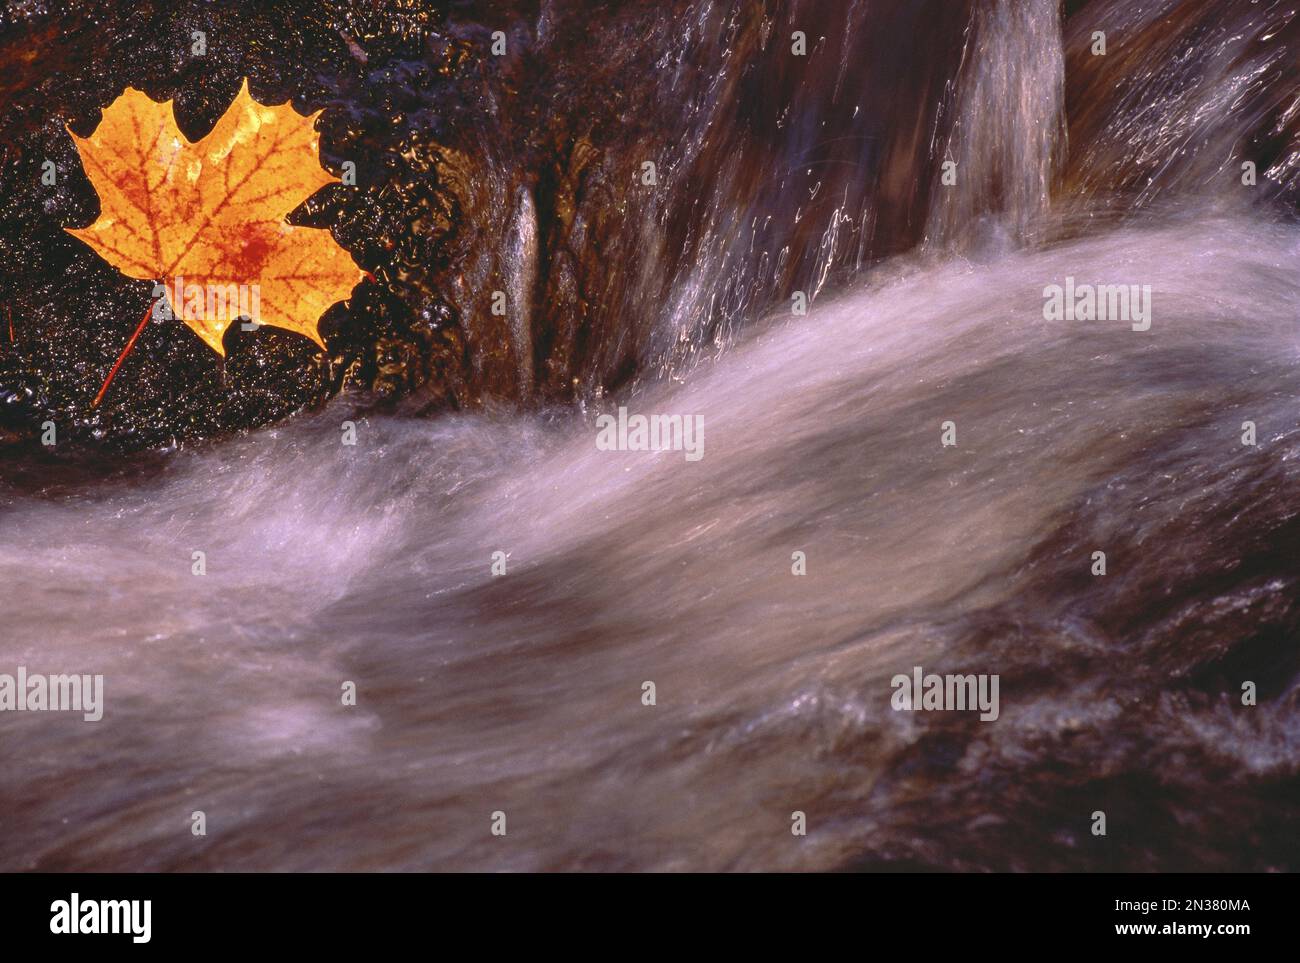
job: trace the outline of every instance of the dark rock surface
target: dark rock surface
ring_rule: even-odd
[[[345,392],[358,404],[422,413],[492,404],[535,406],[599,398],[649,376],[676,375],[725,348],[736,328],[804,291],[811,297],[850,277],[862,266],[922,241],[967,52],[985,44],[983,8],[964,0],[770,0],[762,3],[562,2],[145,2],[9,4],[0,31],[0,441],[33,443],[47,419],[57,423],[63,455],[79,444],[137,450],[261,426]],[[150,283],[126,279],[61,229],[91,223],[99,205],[64,125],[86,134],[128,84],[174,104],[186,135],[200,137],[225,110],[245,75],[258,99],[318,111],[324,167],[356,163],[357,187],[327,186],[292,215],[297,222],[328,229],[371,276],[320,322],[328,352],[277,328],[228,332],[224,363],[174,321],[148,326],[99,408],[90,403],[149,302]],[[1300,198],[1300,111],[1295,110],[1297,18],[1240,1],[1189,0],[1162,17],[1152,6],[1098,0],[1065,4],[1067,145],[1059,175],[1071,192],[1061,214],[1124,216],[1174,194],[1208,190],[1253,156],[1261,174],[1254,201]],[[999,204],[999,171],[982,172],[987,204]],[[1111,34],[1106,58],[1090,53],[1096,27]],[[45,159],[58,165],[58,185],[40,184]],[[806,33],[807,55],[791,55],[792,31]],[[1192,90],[1181,67],[1191,57],[1201,65]],[[1240,109],[1203,110],[1231,93]],[[506,314],[492,313],[493,291],[507,295]],[[205,55],[191,53],[194,30],[205,33]],[[505,34],[505,55],[492,53],[494,31]],[[644,163],[656,164],[656,184],[643,184]]]
[[[403,404],[414,410],[562,401],[617,389],[646,368],[686,364],[711,334],[724,335],[741,317],[875,254],[908,246],[918,235],[926,144],[921,132],[959,53],[961,16],[908,52],[885,46],[941,4],[875,3],[873,32],[846,33],[839,3],[679,6],[670,16],[659,3],[402,3],[113,3],[10,7],[0,35],[0,263],[0,438],[31,443],[47,418],[60,426],[60,442],[103,442],[115,448],[155,447],[266,424],[346,390],[363,406]],[[357,188],[327,187],[294,212],[295,222],[327,228],[373,278],[321,320],[329,353],[276,328],[227,333],[225,364],[173,321],[148,326],[98,409],[90,403],[149,302],[150,283],[125,278],[60,229],[92,222],[99,206],[64,124],[85,135],[127,85],[174,102],[178,125],[196,139],[223,113],[245,75],[259,101],[321,111],[322,163],[336,175],[345,159],[357,163]],[[788,52],[791,18],[797,19],[822,67],[805,81]],[[696,269],[718,275],[693,302],[663,307]],[[58,165],[57,186],[40,185],[45,158]],[[493,290],[509,294],[507,316],[491,313]],[[657,185],[640,183],[644,160],[657,163]],[[494,29],[508,37],[505,56],[491,54]],[[839,222],[841,235],[827,257],[825,231]],[[206,34],[206,54],[190,52],[195,29]],[[849,17],[861,28],[867,8]],[[758,209],[774,214],[755,226]]]

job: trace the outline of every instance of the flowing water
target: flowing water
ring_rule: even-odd
[[[0,778],[0,867],[54,869],[1294,869],[1300,866],[1300,502],[1300,228],[1279,209],[1238,199],[1236,165],[1214,192],[1202,157],[1141,188],[1121,218],[1085,175],[1065,163],[1063,28],[1056,3],[988,3],[964,26],[961,64],[934,102],[934,196],[917,249],[870,261],[859,258],[867,197],[842,195],[800,257],[827,281],[806,316],[761,309],[775,260],[741,279],[735,198],[706,192],[711,229],[691,242],[708,251],[645,322],[663,365],[613,399],[633,411],[703,416],[703,454],[597,450],[595,417],[611,400],[536,408],[505,406],[427,417],[355,413],[348,396],[260,432],[82,469],[38,459],[9,470],[0,493],[0,671],[103,673],[106,713],[96,724],[71,713],[8,713]],[[913,670],[999,675],[1000,714],[894,711],[891,678]],[[1151,329],[1126,320],[1044,320],[1045,285],[1081,283],[1150,285]],[[522,194],[510,219],[517,278],[532,270],[539,213]],[[936,163],[947,157],[980,174],[945,194]],[[873,7],[851,3],[846,21],[867,30]],[[1264,32],[1276,10],[1233,10]],[[1199,101],[1235,124],[1225,93]],[[1114,159],[1099,135],[1078,150]],[[807,836],[791,835],[791,812],[806,813]],[[508,816],[506,837],[488,831],[494,811]],[[207,836],[190,834],[193,811],[206,813]],[[1094,811],[1106,812],[1107,836],[1092,834]],[[205,552],[206,575],[192,575],[192,552]],[[1092,575],[1093,552],[1106,552],[1106,575]],[[1257,705],[1242,705],[1243,682],[1256,684]],[[1244,421],[1257,425],[1257,445],[1242,444]],[[355,419],[356,445],[340,443],[347,419]]]

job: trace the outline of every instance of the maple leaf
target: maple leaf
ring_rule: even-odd
[[[320,166],[314,121],[320,112],[304,117],[287,104],[269,107],[253,101],[246,79],[231,106],[204,138],[190,143],[175,124],[171,101],[159,103],[130,87],[105,110],[101,122],[88,139],[71,134],[101,204],[101,216],[86,229],[64,228],[128,277],[163,283],[171,313],[193,329],[214,351],[223,356],[222,334],[243,313],[238,298],[225,297],[232,285],[256,291],[261,323],[301,333],[324,348],[318,328],[319,318],[331,304],[346,298],[363,273],[326,230],[288,225],[284,217],[319,188],[337,180]],[[200,292],[201,304],[188,302],[191,285]],[[177,287],[186,303],[174,304]],[[204,292],[221,292],[215,300]]]

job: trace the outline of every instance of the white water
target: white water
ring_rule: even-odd
[[[7,869],[824,868],[880,859],[949,866],[1093,866],[1086,814],[1110,797],[1086,780],[1167,774],[1146,818],[1206,818],[1222,796],[1249,822],[1260,783],[1292,771],[1300,754],[1293,676],[1243,717],[1234,675],[1221,680],[1206,667],[1239,653],[1249,670],[1272,664],[1246,644],[1291,617],[1298,572],[1291,550],[1296,486],[1300,231],[1258,221],[1188,216],[993,261],[897,262],[807,317],[769,323],[685,384],[649,389],[624,402],[634,411],[704,415],[705,455],[596,452],[590,415],[363,419],[355,448],[340,445],[343,405],[244,438],[171,456],[162,471],[48,498],[5,491],[0,524],[0,671],[104,673],[106,718],[88,725],[76,714],[7,713],[0,781],[0,867]],[[1002,718],[891,712],[889,678],[913,668],[1002,674]],[[1044,322],[1042,288],[1070,274],[1082,282],[1152,284],[1155,320],[1144,334],[1121,322]],[[1183,858],[1178,835],[1134,843],[1137,858]],[[1228,835],[1200,842],[1201,864],[1242,861]],[[1093,550],[1108,551],[1109,576],[1087,575]],[[790,836],[790,811],[808,813],[809,836]],[[1260,448],[1239,443],[1244,419],[1258,423]],[[940,423],[957,422],[958,447],[940,447]],[[492,811],[508,813],[508,837],[489,835]],[[340,706],[342,681],[357,682],[359,706]],[[192,811],[207,813],[208,837],[189,834]],[[657,683],[658,706],[640,704],[642,681]],[[496,550],[509,553],[507,576],[489,574]],[[791,575],[791,552],[807,553],[808,575]],[[207,575],[191,575],[192,551],[206,552]]]
[[[1027,239],[1047,215],[1066,140],[1064,117],[1065,64],[1061,38],[1060,5],[1056,0],[1025,0],[977,6],[967,33],[963,62],[945,106],[955,116],[941,158],[953,164],[951,184],[938,183],[939,202],[933,206],[926,233],[929,244],[968,246],[971,232],[987,218],[997,222],[1015,240]]]

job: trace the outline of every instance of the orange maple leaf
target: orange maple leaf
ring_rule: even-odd
[[[291,226],[284,217],[315,191],[337,180],[320,166],[314,114],[304,117],[287,104],[269,108],[252,100],[246,79],[233,103],[210,133],[194,144],[186,140],[174,121],[171,101],[160,103],[130,87],[105,110],[101,123],[88,139],[72,136],[101,204],[101,216],[87,229],[66,229],[128,277],[161,282],[171,311],[221,356],[224,331],[255,304],[260,323],[299,332],[324,348],[318,329],[319,318],[332,303],[345,299],[364,274],[326,230]]]

